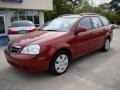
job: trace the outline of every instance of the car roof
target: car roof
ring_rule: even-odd
[[[78,17],[76,18],[81,17],[79,15],[75,14],[67,14],[59,16],[62,17]]]
[[[100,16],[100,14],[94,13],[83,13],[79,14],[65,14],[58,17],[72,17],[75,18],[73,17],[79,18],[81,16]]]

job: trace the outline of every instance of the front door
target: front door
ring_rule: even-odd
[[[92,28],[92,24],[90,18],[91,17],[85,17],[81,19],[79,24],[78,27],[84,27],[88,30],[84,32],[81,32],[77,35],[75,37],[73,41],[74,41],[74,48],[76,57],[80,56],[87,53],[92,50],[94,46],[93,45],[94,41],[93,40]]]
[[[0,35],[4,35],[5,33],[5,26],[4,19],[4,15],[0,15]]]

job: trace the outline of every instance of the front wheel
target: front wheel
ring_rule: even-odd
[[[102,48],[103,51],[108,51],[110,48],[110,39],[107,38],[105,41],[104,46]]]
[[[70,60],[70,57],[68,53],[64,51],[59,51],[61,52],[56,53],[54,57],[53,58],[53,59],[50,64],[50,70],[53,74],[58,75],[60,75],[66,72],[68,68]]]

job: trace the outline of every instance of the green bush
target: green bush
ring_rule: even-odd
[[[105,6],[108,4],[104,4],[97,7],[94,7],[90,6],[87,2],[84,6],[75,8],[71,11],[71,8],[69,8],[66,6],[67,7],[63,6],[65,7],[60,7],[60,5],[58,2],[57,5],[54,5],[54,10],[52,11],[45,12],[45,22],[49,21],[58,16],[64,14],[71,14],[69,13],[77,14],[90,12],[93,13],[98,13],[108,18],[111,23],[116,24],[120,24],[120,15],[118,14],[117,14],[110,9],[108,9],[110,8]]]
[[[116,24],[120,24],[120,16],[115,13],[111,12],[101,12],[102,15],[108,18],[111,23]]]

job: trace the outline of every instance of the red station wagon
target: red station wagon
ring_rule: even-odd
[[[110,48],[110,43],[112,39],[113,33],[113,27],[105,17],[95,13],[82,13],[84,14],[76,15],[70,15],[72,14],[63,15],[57,18],[42,26],[42,28],[38,31],[33,32],[21,37],[14,40],[9,43],[8,48],[5,49],[5,56],[9,64],[10,64],[16,68],[24,70],[31,72],[47,71],[48,70],[52,72],[54,74],[58,75],[62,74],[67,71],[70,61],[75,60],[75,58],[79,58],[79,57],[89,53],[98,49],[100,49],[104,51],[108,51]]]

